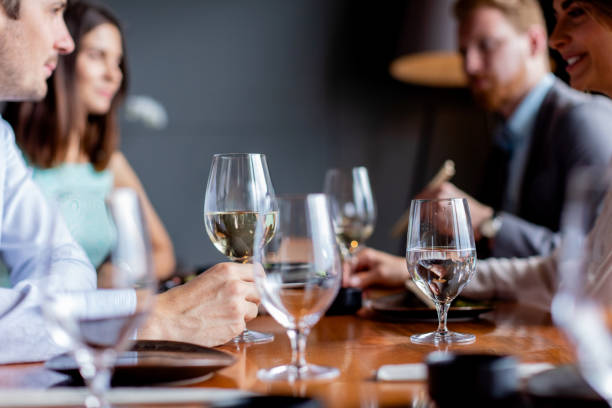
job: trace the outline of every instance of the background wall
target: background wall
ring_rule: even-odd
[[[380,213],[375,232],[368,245],[398,253],[400,242],[388,236],[392,225],[406,207],[410,198],[426,183],[445,159],[454,158],[458,172],[454,182],[473,193],[483,161],[482,154],[487,143],[485,116],[474,107],[466,90],[445,90],[414,87],[392,80],[387,67],[395,54],[407,1],[307,0],[182,0],[173,2],[158,0],[105,1],[124,23],[131,78],[130,94],[149,95],[162,102],[169,112],[169,124],[164,130],[152,130],[139,123],[122,120],[122,149],[139,175],[173,240],[178,260],[187,268],[222,260],[206,235],[202,221],[203,196],[212,154],[222,152],[265,152],[277,193],[321,191],[325,170],[334,166],[367,165]]]

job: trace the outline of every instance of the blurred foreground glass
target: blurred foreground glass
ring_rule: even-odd
[[[559,253],[558,264],[560,278],[559,289],[554,299],[552,309],[554,321],[566,332],[575,345],[580,368],[585,378],[594,389],[612,405],[612,240],[612,191],[608,191],[612,181],[612,174],[609,169],[598,167],[577,169],[572,175],[568,184],[566,205],[563,212],[562,225],[563,242]],[[593,221],[597,216],[597,222],[593,227]],[[607,199],[602,202],[604,195]]]
[[[324,183],[324,193],[330,197],[332,217],[338,241],[344,258],[348,259],[360,249],[373,232],[376,218],[376,209],[370,185],[367,168],[363,167],[355,167],[351,169],[331,169],[327,171]]]
[[[276,321],[286,328],[292,347],[292,363],[257,372],[261,380],[281,380],[288,381],[312,379],[328,379],[336,377],[340,373],[336,368],[319,366],[306,363],[305,358],[306,339],[311,329],[330,306],[339,289],[341,280],[341,267],[339,254],[329,210],[329,202],[325,194],[313,194],[305,196],[278,198],[278,216],[276,232],[269,244],[255,252],[254,261],[255,280],[265,308]],[[265,237],[266,231],[262,224],[258,224],[256,235]]]
[[[274,190],[269,175],[265,155],[259,154],[237,153],[233,154],[214,154],[205,194],[204,205],[204,222],[207,233],[216,248],[232,261],[242,263],[251,263],[254,250],[266,244],[274,236],[277,215]],[[258,343],[272,341],[275,337],[271,334],[246,330],[232,340],[236,343]],[[258,225],[263,225],[263,234],[257,238],[254,233]]]
[[[116,243],[111,253],[109,268],[103,268],[103,276],[99,276],[98,290],[85,290],[73,287],[61,274],[49,273],[44,298],[44,312],[50,323],[49,327],[54,340],[59,344],[72,350],[90,393],[85,402],[87,407],[101,407],[108,406],[104,396],[109,387],[113,366],[119,353],[127,349],[135,337],[136,330],[145,320],[153,305],[156,286],[149,237],[137,193],[131,189],[121,188],[113,191],[107,200],[107,209],[116,237]]]
[[[475,336],[471,334],[464,334],[448,331],[447,326],[447,314],[451,303],[472,277],[476,263],[476,254],[471,219],[466,199],[451,199],[427,200],[412,200],[410,210],[406,255],[408,270],[412,279],[420,290],[433,300],[437,311],[439,322],[438,329],[434,332],[410,336],[413,343],[437,344],[442,343],[462,343],[475,341]]]

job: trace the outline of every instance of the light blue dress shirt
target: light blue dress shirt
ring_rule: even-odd
[[[95,316],[103,309],[115,308],[129,310],[135,307],[135,293],[131,291],[110,298],[96,290],[96,273],[83,250],[73,240],[62,218],[55,209],[51,207],[33,180],[14,141],[14,134],[10,126],[0,118],[0,255],[10,271],[11,288],[0,288],[0,317],[18,301],[18,306],[0,319],[0,363],[39,361],[46,359],[65,350],[54,343],[47,332],[41,310],[42,289],[49,281],[49,274],[56,276],[64,289],[83,291],[88,314]],[[40,266],[41,254],[52,250],[49,273],[44,273]]]
[[[504,126],[506,127],[505,132],[496,132],[495,143],[501,146],[506,146],[513,150],[512,156],[509,165],[509,176],[502,206],[502,210],[515,214],[519,210],[517,207],[520,200],[520,191],[527,161],[532,137],[534,131],[537,114],[546,96],[554,84],[554,75],[550,73],[545,75],[521,102],[507,121]]]

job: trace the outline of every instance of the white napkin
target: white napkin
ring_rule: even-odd
[[[402,364],[382,365],[377,371],[376,378],[380,381],[423,381],[427,379],[427,369],[425,364],[421,363],[416,363],[414,364]],[[518,367],[518,374],[520,379],[525,379],[544,371],[554,368],[554,365],[547,363],[520,363]]]
[[[111,404],[133,404],[137,403],[144,404],[164,404],[194,402],[214,403],[230,399],[246,397],[256,395],[245,391],[234,389],[206,388],[181,388],[159,387],[140,387],[130,388],[126,387],[111,389],[106,396]],[[84,387],[58,387],[47,389],[0,389],[0,407],[13,407],[36,406],[50,407],[72,405],[83,405],[87,391]]]

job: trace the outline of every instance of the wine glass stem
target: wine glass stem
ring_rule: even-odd
[[[112,373],[109,367],[109,356],[103,352],[101,353],[94,353],[89,363],[81,366],[81,374],[84,379],[89,391],[89,395],[86,397],[85,404],[86,408],[106,408],[111,406],[106,399],[106,393],[110,386],[110,382]]]
[[[297,378],[299,378],[301,369],[306,366],[305,354],[306,340],[308,333],[308,329],[301,329],[290,329],[287,333],[290,340],[292,351],[292,360],[291,364],[295,369]]]
[[[437,302],[435,304],[438,316],[438,320],[439,324],[438,323],[437,335],[444,336],[448,334],[447,323],[447,314],[450,306],[450,302],[441,303]]]

